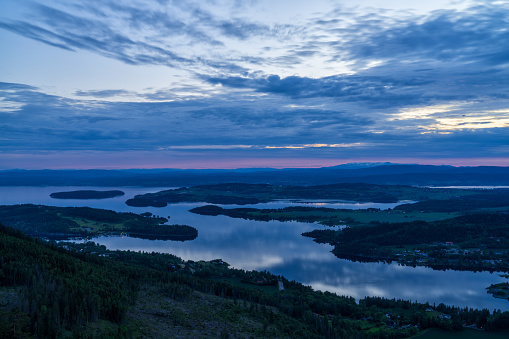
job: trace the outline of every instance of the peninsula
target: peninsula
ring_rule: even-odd
[[[91,237],[103,235],[126,235],[139,238],[166,240],[194,240],[199,232],[193,227],[185,225],[167,225],[168,219],[152,215],[148,213],[139,214],[131,213],[121,213],[109,210],[84,207],[61,207],[27,204],[21,205],[0,205],[0,222],[33,236],[52,239],[66,239],[78,237]]]

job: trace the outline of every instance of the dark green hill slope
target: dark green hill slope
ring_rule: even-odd
[[[198,338],[222,337],[241,338],[255,337],[288,338],[384,338],[407,337],[423,329],[431,327],[461,331],[463,322],[478,324],[488,329],[509,329],[509,312],[496,312],[492,314],[487,310],[458,309],[440,304],[432,314],[424,311],[431,305],[407,301],[378,298],[366,298],[357,302],[352,298],[314,291],[308,287],[265,272],[234,270],[220,260],[208,262],[185,262],[174,255],[125,251],[109,252],[103,247],[92,244],[66,244],[67,248],[26,236],[16,230],[0,225],[0,338],[159,338],[163,337]],[[398,315],[397,321],[388,321],[383,315],[389,312]],[[439,319],[434,314],[449,314],[451,319]],[[277,290],[278,280],[284,285],[284,290]],[[99,252],[109,256],[100,257]]]

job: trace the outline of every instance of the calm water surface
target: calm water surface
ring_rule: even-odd
[[[57,206],[85,206],[115,210],[121,212],[148,212],[165,217],[170,216],[170,224],[187,224],[199,230],[197,239],[187,242],[148,240],[125,237],[100,237],[92,240],[111,249],[172,253],[186,260],[209,260],[221,258],[234,267],[249,270],[267,270],[274,274],[283,275],[289,279],[298,281],[317,289],[360,298],[367,296],[377,296],[408,299],[421,302],[440,303],[478,308],[509,310],[509,301],[494,298],[485,291],[490,284],[506,281],[496,273],[483,272],[479,273],[451,271],[437,271],[421,267],[415,268],[383,263],[358,263],[336,258],[331,252],[332,246],[316,243],[309,238],[301,236],[302,232],[325,227],[315,224],[292,222],[263,222],[230,218],[225,216],[200,216],[187,211],[204,203],[187,203],[173,204],[163,208],[138,208],[125,205],[125,201],[137,194],[160,191],[168,188],[70,187],[0,187],[0,205],[30,203]],[[95,189],[100,190],[119,189],[125,192],[126,196],[97,200],[63,200],[49,198],[50,193],[80,189]],[[322,202],[305,205],[341,208],[392,208],[398,204]],[[242,207],[277,208],[293,205],[303,205],[303,202],[275,202],[266,204],[246,205]]]

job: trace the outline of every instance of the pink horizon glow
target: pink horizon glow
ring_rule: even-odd
[[[37,170],[42,169],[160,169],[168,168],[177,169],[230,169],[253,168],[313,168],[328,167],[351,163],[387,162],[399,164],[441,165],[460,166],[509,166],[509,158],[457,158],[439,159],[403,157],[399,158],[379,157],[369,157],[341,159],[316,158],[217,158],[203,157],[199,158],[177,157],[158,157],[151,154],[132,154],[128,156],[120,154],[111,154],[63,155],[55,154],[21,155],[17,154],[10,157],[6,155],[0,156],[0,170],[17,169]]]

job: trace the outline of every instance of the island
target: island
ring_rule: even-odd
[[[166,207],[167,203],[163,201],[158,201],[138,196],[134,198],[128,199],[126,202],[127,205],[133,207]]]
[[[147,213],[141,215],[133,213],[121,213],[109,210],[85,207],[61,207],[27,204],[20,205],[0,205],[0,222],[17,229],[27,234],[41,238],[56,239],[63,239],[91,237],[96,237],[102,235],[121,235],[154,240],[177,240],[182,241],[195,239],[199,232],[193,227],[186,225],[167,225],[168,219]]]
[[[301,186],[232,183],[204,185],[167,190],[139,195],[127,201],[127,205],[144,207],[159,204],[187,202],[204,202],[212,204],[228,204],[243,205],[263,203],[280,200],[317,200],[384,203],[395,203],[402,200],[419,201],[434,199],[444,200],[454,197],[460,197],[472,195],[476,193],[471,190],[429,188],[398,185],[381,185],[358,183],[346,183],[311,186]]]
[[[50,194],[50,197],[56,199],[83,199],[81,200],[90,199],[104,199],[111,198],[119,196],[123,196],[125,193],[119,190],[100,191],[94,190],[75,190],[77,191],[56,192]]]

